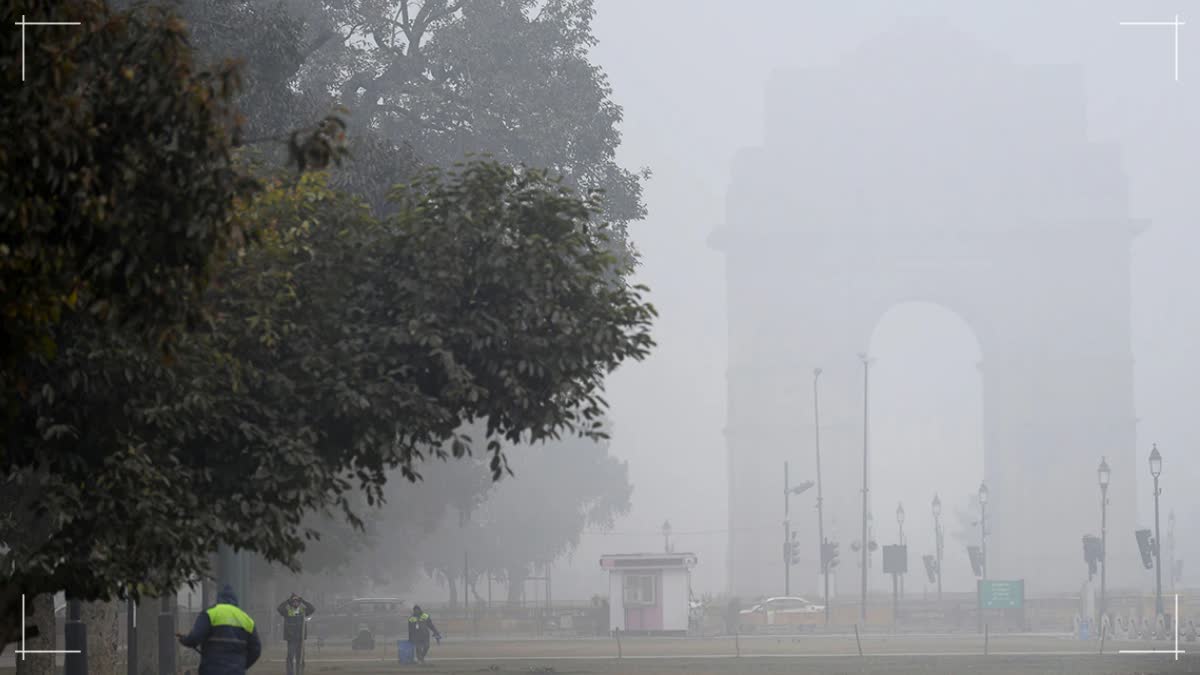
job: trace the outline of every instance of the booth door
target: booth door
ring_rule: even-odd
[[[625,631],[663,631],[663,614],[661,592],[661,571],[640,573],[628,572],[623,575],[623,595],[625,610]]]

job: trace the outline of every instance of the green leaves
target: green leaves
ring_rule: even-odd
[[[7,253],[0,258],[0,342],[6,346],[0,368],[11,369],[20,358],[42,352],[54,326],[81,304],[99,321],[117,320],[155,340],[174,340],[177,327],[196,313],[204,284],[200,272],[239,235],[233,217],[235,201],[248,187],[232,166],[231,139],[239,126],[230,105],[237,73],[230,66],[204,73],[195,66],[182,24],[163,11],[149,8],[130,13],[111,12],[101,0],[81,0],[65,8],[58,3],[25,0],[7,4],[0,16],[10,27],[23,15],[30,20],[57,19],[66,8],[82,25],[33,35],[37,48],[27,50],[26,81],[21,82],[21,31],[9,30],[0,35],[0,132],[9,139],[0,155],[0,240]],[[8,382],[16,373],[6,371],[2,376]]]

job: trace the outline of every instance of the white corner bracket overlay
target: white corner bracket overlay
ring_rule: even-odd
[[[81,650],[30,650],[26,649],[25,633],[26,629],[25,617],[26,617],[25,595],[22,593],[21,622],[21,648],[15,651],[15,655],[19,655],[24,662],[26,654],[79,654]]]
[[[1174,636],[1174,648],[1171,650],[1119,650],[1118,654],[1173,654],[1176,661],[1180,660],[1178,656],[1187,652],[1179,649],[1179,643],[1178,612],[1179,598],[1178,594],[1174,594],[1174,612],[1172,616],[1172,625]]]
[[[81,25],[81,22],[36,22],[26,21],[25,15],[21,15],[21,21],[14,23],[21,28],[21,78],[22,82],[26,82],[26,65],[25,58],[26,36],[26,26],[76,26]]]
[[[1180,20],[1179,14],[1176,14],[1173,21],[1126,21],[1120,22],[1120,26],[1162,27],[1171,27],[1173,30],[1173,55],[1174,77],[1175,82],[1179,82],[1179,28],[1186,24]]]

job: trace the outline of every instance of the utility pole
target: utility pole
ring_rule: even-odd
[[[861,594],[861,619],[865,623],[867,616],[867,594],[869,542],[868,536],[869,488],[869,373],[870,360],[865,353],[859,355],[863,364],[864,388],[863,468],[862,509]]]
[[[813,372],[814,416],[815,449],[816,463],[816,479],[817,491],[816,506],[818,514],[818,520],[819,548],[824,591],[823,603],[824,607],[824,625],[828,628],[830,616],[829,595],[829,560],[827,560],[823,524],[823,497],[820,444],[819,387],[819,378],[822,372],[822,368],[815,368]]]

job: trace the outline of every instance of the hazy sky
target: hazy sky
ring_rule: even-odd
[[[723,258],[705,240],[722,221],[731,160],[737,149],[761,143],[765,86],[774,68],[832,63],[902,15],[940,15],[1021,63],[1080,63],[1087,69],[1090,138],[1121,143],[1130,180],[1132,215],[1154,221],[1134,246],[1134,345],[1139,426],[1138,465],[1143,474],[1150,442],[1157,441],[1164,455],[1164,511],[1175,508],[1183,530],[1200,520],[1200,501],[1184,486],[1200,478],[1200,461],[1192,457],[1200,436],[1193,423],[1200,359],[1190,345],[1199,322],[1200,278],[1196,264],[1197,135],[1193,130],[1200,117],[1200,27],[1182,29],[1179,83],[1173,80],[1171,30],[1119,27],[1120,20],[1167,20],[1177,12],[1200,25],[1200,10],[1183,0],[989,0],[955,1],[751,0],[599,0],[594,60],[606,70],[625,117],[621,159],[627,166],[649,166],[656,172],[645,193],[651,216],[632,230],[643,259],[642,277],[662,314],[657,326],[658,349],[647,362],[626,367],[609,382],[615,422],[614,453],[629,460],[635,488],[633,512],[609,535],[587,535],[571,569],[556,571],[557,597],[584,597],[604,587],[597,561],[599,554],[659,549],[661,522],[671,519],[677,548],[699,553],[693,584],[698,592],[721,590],[725,581],[726,516],[725,447],[727,333]],[[933,548],[928,501],[940,484],[957,501],[974,491],[981,477],[979,347],[966,324],[941,307],[917,303],[895,307],[881,318],[869,345],[878,362],[872,381],[874,472],[889,478],[876,484],[874,502],[883,542],[893,539],[895,502],[905,501],[912,565]],[[969,582],[965,554],[957,561],[947,545],[947,581]],[[1141,523],[1150,523],[1148,478],[1139,475]],[[1094,481],[1094,466],[1083,466],[1080,479]],[[1180,548],[1184,559],[1200,550]]]

